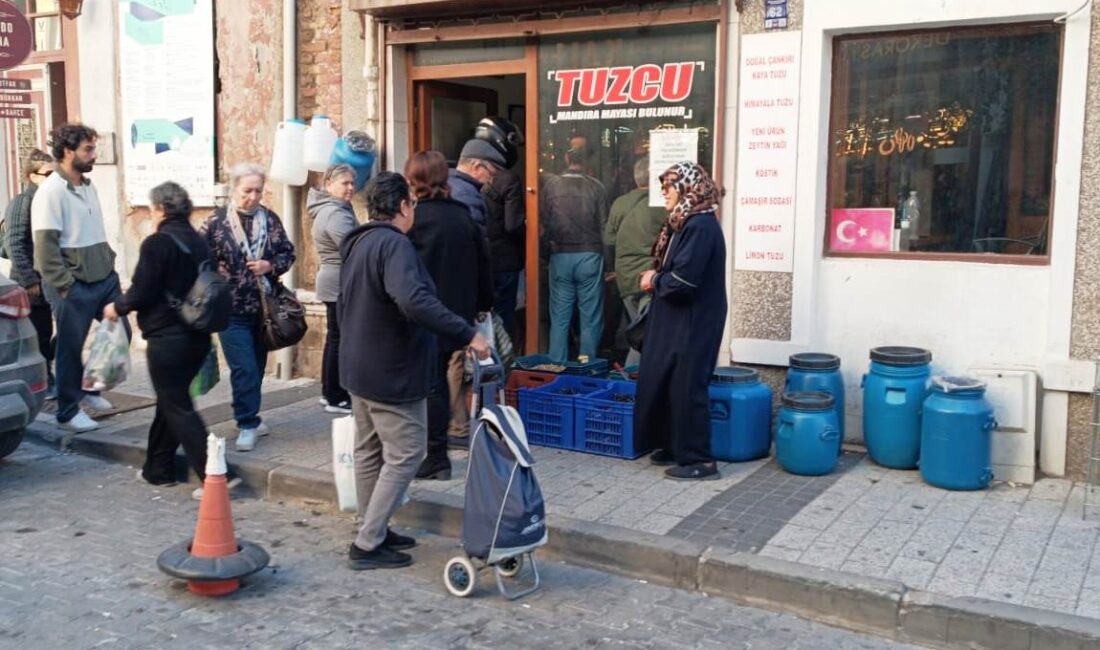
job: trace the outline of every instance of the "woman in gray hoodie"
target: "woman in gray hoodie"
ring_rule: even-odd
[[[312,233],[320,264],[316,279],[316,297],[325,303],[327,321],[322,366],[322,402],[327,412],[351,414],[350,395],[340,384],[338,362],[340,336],[337,315],[337,304],[341,263],[340,245],[345,235],[359,225],[350,202],[355,190],[356,172],[351,166],[344,164],[330,166],[322,178],[322,190],[310,188],[307,200],[307,208],[313,220]]]

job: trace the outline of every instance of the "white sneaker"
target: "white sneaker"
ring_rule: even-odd
[[[242,428],[239,432],[235,445],[236,450],[242,452],[250,451],[254,449],[258,432],[257,428]]]
[[[243,481],[240,477],[234,477],[227,482],[227,487],[230,491],[242,485]],[[191,495],[193,499],[201,501],[203,497],[204,491],[202,487],[198,487],[193,490]]]
[[[324,412],[348,415],[352,414],[352,409],[349,401],[345,401],[335,405],[329,404],[324,407]]]
[[[112,410],[113,406],[111,402],[99,395],[85,395],[82,401],[82,404],[96,411],[102,412]]]
[[[318,403],[322,406],[328,406],[328,402],[326,398],[322,397],[318,398]]]
[[[266,423],[261,422],[256,428],[257,435],[261,437],[269,436],[270,430]]]
[[[83,411],[83,410],[79,410],[73,418],[66,422],[58,422],[58,427],[71,431],[79,433],[84,432],[91,431],[99,428],[99,424]]]

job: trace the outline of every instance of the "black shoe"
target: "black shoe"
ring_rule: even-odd
[[[676,480],[719,480],[721,476],[717,469],[716,463],[712,461],[708,463],[698,463],[687,465],[680,465],[668,468],[665,472],[666,477]]]
[[[450,481],[451,479],[451,466],[449,460],[443,461],[434,460],[430,458],[426,458],[418,470],[415,479]]]
[[[387,529],[387,533],[381,545],[395,551],[402,551],[414,548],[417,544],[416,539],[410,536],[404,536],[396,533],[391,529]]]
[[[655,466],[668,466],[675,465],[675,461],[670,451],[663,449],[656,449],[650,456],[650,463]]]
[[[364,551],[353,543],[350,547],[347,562],[349,569],[357,571],[379,569],[394,569],[406,567],[412,564],[412,557],[405,553],[399,552],[382,545],[371,551]]]

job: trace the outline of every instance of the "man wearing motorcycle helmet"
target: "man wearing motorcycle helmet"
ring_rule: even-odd
[[[475,138],[487,142],[502,155],[505,161],[504,168],[480,189],[486,205],[486,223],[492,261],[494,292],[494,311],[499,315],[510,338],[515,339],[515,315],[519,277],[525,265],[525,245],[526,229],[523,185],[521,181],[512,169],[519,157],[518,147],[525,143],[522,134],[512,122],[499,117],[486,117],[479,122],[475,131]]]

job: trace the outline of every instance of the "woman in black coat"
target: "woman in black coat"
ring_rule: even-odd
[[[654,465],[668,466],[667,477],[682,480],[703,480],[720,478],[710,447],[709,382],[716,366],[727,313],[724,236],[716,212],[721,197],[709,175],[699,165],[682,161],[660,176],[669,216],[654,247],[655,268],[641,274],[641,289],[652,293],[637,390],[634,420],[640,441],[656,448],[650,459]]]
[[[169,303],[169,295],[179,298],[185,297],[197,278],[199,266],[210,258],[206,241],[190,224],[192,203],[186,191],[176,183],[166,182],[150,191],[150,210],[155,232],[143,240],[130,288],[119,299],[104,308],[103,318],[114,321],[133,311],[137,311],[137,322],[147,343],[148,366],[157,401],[154,419],[150,428],[146,460],[138,476],[153,485],[165,486],[175,484],[175,451],[182,446],[190,464],[200,480],[204,480],[207,455],[207,428],[195,409],[189,390],[191,382],[202,366],[211,348],[211,336],[187,327]],[[195,496],[202,496],[200,487]]]

